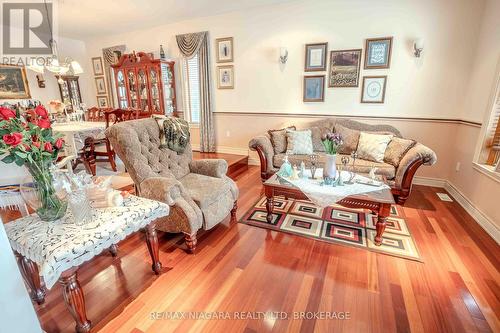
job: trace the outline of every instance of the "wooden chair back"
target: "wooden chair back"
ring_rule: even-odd
[[[109,111],[105,112],[105,114],[106,128],[107,128],[111,125],[121,122],[130,120],[139,119],[139,111],[141,110],[135,109],[130,109],[132,108],[124,109],[119,108]]]
[[[100,122],[105,121],[105,113],[112,110],[111,108],[104,108],[92,107],[90,108],[89,108],[85,116],[85,120],[88,121]]]

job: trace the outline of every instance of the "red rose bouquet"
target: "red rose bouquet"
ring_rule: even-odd
[[[50,169],[59,152],[63,147],[64,142],[60,135],[53,133],[47,111],[43,106],[39,105],[33,110],[29,110],[29,122],[17,112],[5,107],[0,107],[0,155],[5,156],[0,160],[5,163],[14,163],[19,166],[25,166],[33,177],[34,183],[37,189],[40,203],[40,207],[37,208],[38,215],[44,220],[48,221],[58,219],[64,215],[66,208],[66,203],[62,202],[56,195],[52,184],[53,180]]]

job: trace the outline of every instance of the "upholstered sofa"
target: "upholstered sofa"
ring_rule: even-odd
[[[226,176],[228,166],[226,161],[219,159],[192,160],[192,148],[189,144],[181,155],[176,152],[160,145],[160,127],[154,118],[148,118],[117,123],[107,129],[105,133],[112,145],[115,152],[123,162],[135,185],[139,196],[167,203],[171,208],[169,216],[156,222],[157,230],[173,233],[184,233],[187,247],[192,253],[195,249],[197,241],[196,235],[199,229],[210,229],[222,221],[230,214],[233,221],[235,217],[239,192],[236,184]]]
[[[409,145],[407,150],[398,151],[399,156],[389,158],[395,154],[398,147],[392,147],[390,143],[385,153],[390,162],[389,164],[384,157],[384,163],[370,161],[358,158],[355,163],[354,170],[360,173],[367,173],[374,167],[378,168],[376,173],[385,176],[397,203],[404,204],[410,193],[413,179],[416,171],[422,165],[433,165],[437,160],[436,154],[429,148],[417,142],[413,142],[413,145]],[[352,120],[332,117],[319,120],[296,129],[311,129],[313,142],[314,154],[319,155],[319,166],[323,163],[325,154],[321,144],[321,135],[330,132],[337,132],[336,127],[344,132],[348,129],[352,132],[364,132],[386,134],[390,134],[397,138],[402,138],[401,133],[395,127],[388,125],[371,125]],[[277,171],[283,162],[286,153],[282,143],[272,141],[274,131],[270,131],[266,134],[255,137],[249,143],[249,148],[256,151],[260,157],[261,177],[263,182]],[[299,164],[303,160],[306,165],[310,165],[310,155],[288,155],[288,160],[293,164]],[[340,154],[337,154],[337,164],[340,165],[342,156],[349,156],[352,152],[344,147]],[[357,141],[355,137],[345,138],[350,140],[351,150],[356,151]]]

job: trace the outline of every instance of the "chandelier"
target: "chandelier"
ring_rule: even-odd
[[[49,45],[51,49],[51,55],[46,61],[45,65],[36,64],[32,64],[26,67],[32,70],[39,73],[43,74],[45,69],[57,75],[64,75],[70,73],[76,75],[83,73],[83,70],[80,64],[75,60],[69,57],[65,57],[62,61],[59,56],[57,44],[53,36],[52,25],[48,11],[47,4],[46,0],[44,0],[44,3],[50,30],[50,36]]]

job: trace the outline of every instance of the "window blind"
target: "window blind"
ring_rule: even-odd
[[[199,123],[200,119],[200,87],[199,66],[198,55],[195,55],[194,57],[185,61],[185,70],[187,83],[186,86],[187,91],[185,96],[187,97],[186,102],[189,109],[188,121],[194,123]]]
[[[498,163],[500,158],[500,83],[497,88],[495,101],[493,105],[491,125],[489,130],[488,137],[488,141],[487,147],[489,148],[489,152],[487,162],[488,165],[494,165]]]

